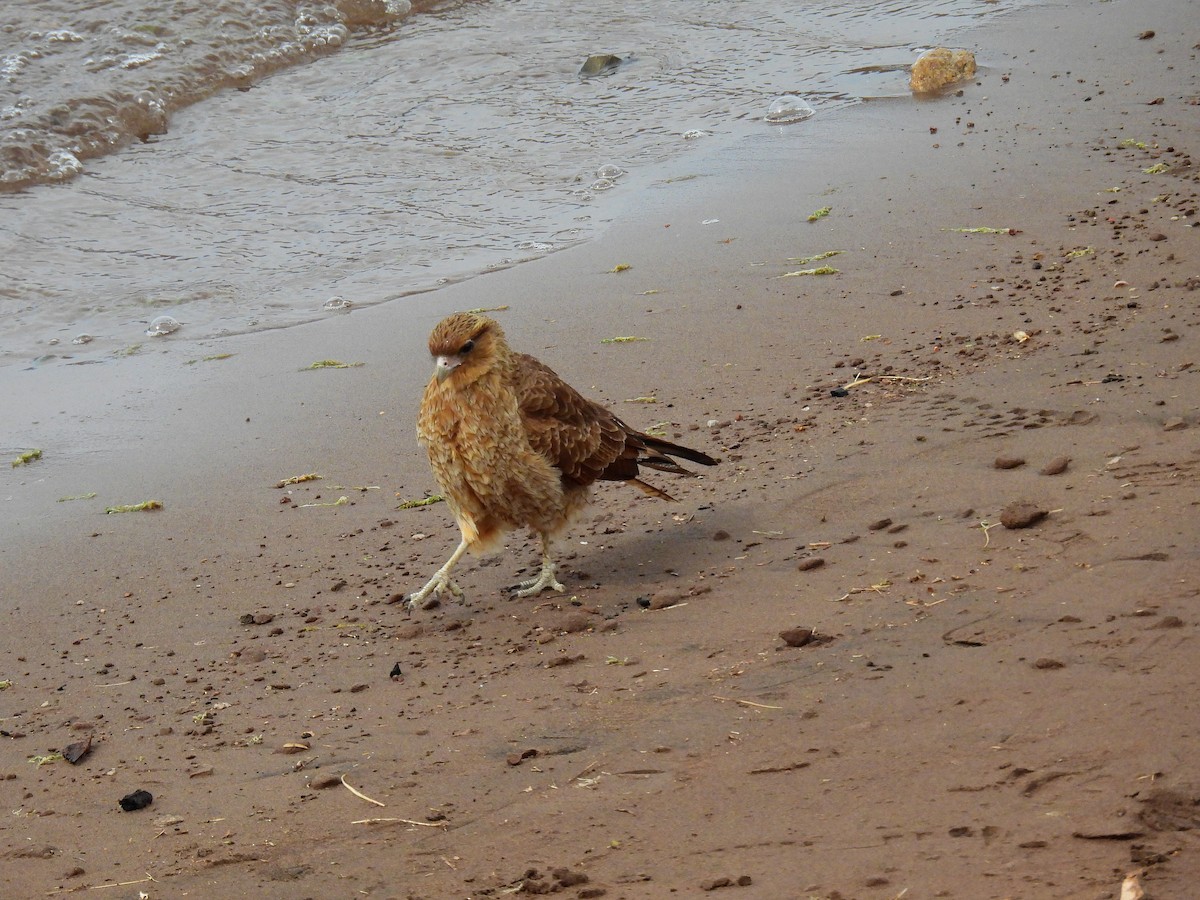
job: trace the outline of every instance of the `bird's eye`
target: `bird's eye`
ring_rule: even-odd
[[[468,353],[474,349],[475,345],[475,340],[469,340],[463,344],[461,348],[461,353]]]

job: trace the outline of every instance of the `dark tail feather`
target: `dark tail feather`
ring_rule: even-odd
[[[699,451],[655,437],[640,433],[636,435],[647,449],[662,455],[680,458],[706,466],[712,466],[717,464],[719,460]],[[640,459],[639,464],[647,465],[653,468],[661,468],[653,463],[656,457],[651,457],[644,459]],[[662,468],[667,471],[675,470]]]

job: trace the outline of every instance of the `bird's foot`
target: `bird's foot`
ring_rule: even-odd
[[[552,590],[562,593],[566,588],[557,580],[554,564],[548,562],[543,565],[537,577],[521,582],[514,586],[515,596],[522,598],[530,597],[544,590]]]
[[[407,596],[403,604],[406,609],[410,610],[415,606],[424,602],[431,595],[438,596],[447,591],[456,598],[460,599],[464,598],[464,592],[450,577],[448,573],[438,570],[422,589]]]

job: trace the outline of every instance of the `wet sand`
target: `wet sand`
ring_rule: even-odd
[[[295,329],[212,341],[189,367],[157,354],[116,366],[64,367],[11,377],[1,412],[18,447],[41,446],[45,457],[5,476],[3,690],[4,895],[23,897],[105,888],[105,897],[494,897],[520,891],[582,897],[1118,897],[1128,872],[1154,900],[1190,897],[1200,879],[1195,758],[1198,486],[1197,333],[1196,35],[1186,0],[1041,8],[966,36],[984,68],[959,97],[879,102],[763,135],[671,182],[648,186],[636,212],[591,244],[431,293]],[[420,586],[458,541],[445,507],[396,508],[435,489],[411,424],[430,365],[424,335],[449,310],[495,306],[511,340],[627,419],[723,457],[720,468],[695,481],[649,478],[681,498],[673,506],[609,485],[563,547],[565,595],[513,601],[503,589],[534,569],[537,546],[514,534],[505,553],[462,568],[467,600],[407,615],[395,599]],[[92,738],[80,763],[29,761]],[[154,794],[148,809],[122,813],[117,799],[139,788]],[[151,499],[163,510],[105,516],[103,507]],[[313,471],[323,478],[281,489],[279,480]],[[323,358],[363,365],[300,372]],[[837,275],[779,277],[818,264]]]

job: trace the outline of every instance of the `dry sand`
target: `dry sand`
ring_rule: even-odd
[[[1194,897],[1200,880],[1197,667],[1197,506],[1200,496],[1197,204],[1197,22],[1190,1],[1071,3],[1008,17],[966,40],[982,69],[960,96],[874,103],[761,136],[695,171],[700,178],[647,187],[638,210],[596,242],[531,264],[313,326],[215,341],[204,352],[234,356],[182,368],[159,357],[10,378],[3,413],[47,453],[6,477],[2,667],[3,896],[486,898],[556,889],[565,897],[914,898],[1117,898],[1130,871],[1152,900]],[[461,570],[468,600],[408,615],[392,600],[422,584],[458,540],[445,508],[396,509],[435,487],[412,435],[416,404],[429,370],[424,334],[448,310],[498,305],[511,340],[629,419],[724,457],[720,469],[693,482],[654,478],[682,498],[673,506],[609,485],[564,548],[567,595],[512,601],[503,589],[536,564],[535,544],[514,534],[507,553]],[[782,277],[803,257],[838,248],[837,275]],[[1048,514],[1025,529],[1000,525],[1006,507],[1023,500]],[[162,511],[105,516],[101,506],[153,498]],[[80,763],[28,761],[91,738]],[[154,794],[148,809],[122,813],[116,800],[139,788]],[[363,367],[300,373],[301,366],[331,356]],[[279,490],[276,481],[309,471],[324,479]],[[802,647],[779,638],[790,628],[814,631]],[[1007,234],[964,234],[952,228],[1010,228]],[[601,344],[617,334],[647,342]]]

